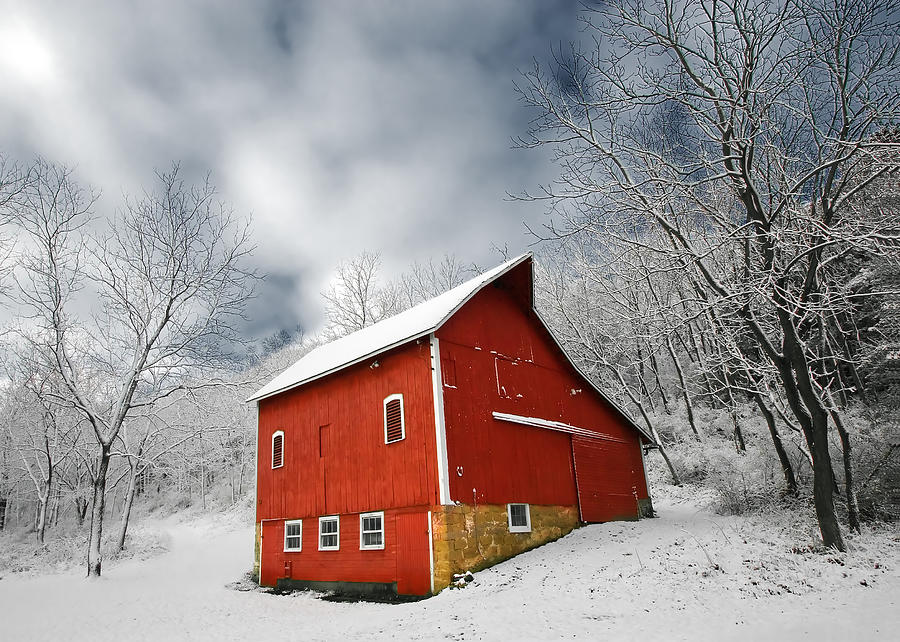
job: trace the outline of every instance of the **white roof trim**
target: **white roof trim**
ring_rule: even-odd
[[[628,443],[620,438],[583,428],[561,422],[494,411],[492,415],[494,419],[514,423],[556,431],[580,436],[588,438],[624,443]]]
[[[441,326],[460,308],[482,289],[521,263],[531,258],[531,253],[526,253],[508,261],[438,296],[401,313],[314,349],[269,382],[250,397],[246,401],[258,401],[323,377],[431,333]]]

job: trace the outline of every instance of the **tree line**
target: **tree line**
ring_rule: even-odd
[[[25,166],[4,162],[0,182],[3,223],[16,231],[3,286],[16,315],[6,334],[6,418],[2,443],[4,512],[9,498],[12,466],[28,480],[37,502],[35,528],[41,540],[50,517],[58,518],[63,490],[73,497],[76,520],[89,519],[88,575],[100,576],[108,483],[114,458],[125,465],[119,474],[126,479],[119,547],[123,546],[135,490],[143,474],[154,461],[187,441],[207,419],[187,416],[180,401],[226,384],[221,375],[232,369],[233,346],[240,342],[240,320],[257,275],[246,264],[252,250],[248,221],[237,217],[217,196],[209,180],[186,184],[179,165],[157,175],[155,185],[139,196],[127,199],[114,215],[101,220],[95,212],[99,196],[80,185],[70,169],[41,159]]]
[[[522,198],[546,200],[552,219],[534,234],[564,249],[547,272],[544,299],[569,347],[600,377],[612,380],[651,429],[651,407],[672,403],[659,383],[660,359],[671,364],[694,437],[704,439],[691,408],[700,396],[733,409],[738,401],[753,403],[768,425],[789,493],[798,486],[783,444],[785,431],[803,435],[804,453],[812,467],[815,510],[825,547],[846,548],[835,506],[836,468],[841,468],[849,528],[859,529],[852,437],[845,420],[852,405],[895,404],[897,371],[898,167],[898,7],[894,2],[856,1],[665,0],[652,6],[636,0],[615,0],[585,10],[581,21],[593,44],[557,50],[550,66],[537,65],[518,82],[519,95],[534,117],[529,131],[517,142],[524,148],[550,148],[561,172],[556,182]],[[896,441],[896,414],[887,414],[886,449]],[[837,433],[841,460],[832,462],[831,436]],[[733,437],[739,450],[744,442],[736,418]]]

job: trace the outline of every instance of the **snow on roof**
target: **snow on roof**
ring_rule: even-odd
[[[247,401],[257,401],[322,377],[436,330],[465,303],[480,290],[513,268],[531,257],[529,252],[508,261],[438,296],[396,315],[314,349],[251,396]]]

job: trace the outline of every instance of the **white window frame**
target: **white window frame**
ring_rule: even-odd
[[[285,520],[284,525],[284,552],[298,552],[302,551],[302,535],[303,531],[302,526],[302,519],[300,520]],[[292,535],[291,538],[299,538],[301,544],[297,547],[289,547],[288,540],[289,537],[288,532],[288,526],[292,526],[297,524],[300,528],[300,532],[299,535]]]
[[[509,532],[514,533],[527,533],[532,531],[530,515],[530,505],[526,503],[508,503],[507,508],[508,524]],[[514,526],[512,523],[511,510],[512,506],[525,506],[525,513],[526,523],[524,526],[518,525]]]
[[[272,469],[276,469],[284,466],[285,456],[285,446],[284,431],[279,430],[272,433],[271,446],[271,459]],[[275,453],[274,446],[275,440],[277,436],[281,436],[282,440],[282,450],[281,463],[276,466],[274,456],[275,458]]]
[[[383,404],[384,444],[396,443],[405,439],[405,413],[403,397],[402,393],[396,393],[390,395],[384,399]],[[388,403],[394,400],[400,400],[401,430],[401,438],[395,441],[388,442],[387,409]]]
[[[360,514],[359,518],[360,534],[360,550],[383,550],[385,547],[385,528],[384,511],[375,511],[377,512],[372,512]],[[381,527],[379,531],[364,531],[364,518],[368,517],[376,517],[380,518]],[[381,532],[381,545],[364,545],[364,533],[366,532],[370,533]]]
[[[335,551],[340,550],[340,516],[325,516],[319,518],[318,523],[319,523],[318,538],[318,551]],[[334,521],[337,525],[336,533],[327,533],[324,535],[335,535],[337,543],[333,546],[323,547],[322,542],[323,533],[322,530],[322,523],[329,521]]]

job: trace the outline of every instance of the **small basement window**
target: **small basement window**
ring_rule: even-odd
[[[402,394],[392,394],[384,399],[384,415],[385,437],[385,444],[393,443],[405,439],[405,425],[403,407],[403,398]]]
[[[508,519],[509,531],[512,533],[520,533],[531,532],[530,512],[530,508],[529,504],[521,503],[511,503],[507,505],[508,507]]]
[[[285,537],[284,548],[284,552],[298,552],[302,550],[302,520],[291,520],[285,521],[284,528]]]
[[[319,551],[334,550],[339,550],[339,516],[332,516],[328,517],[319,517]]]
[[[360,550],[371,550],[384,549],[384,512],[374,512],[360,515]]]
[[[273,469],[282,467],[284,463],[284,432],[280,430],[273,433],[272,440],[272,467]]]

